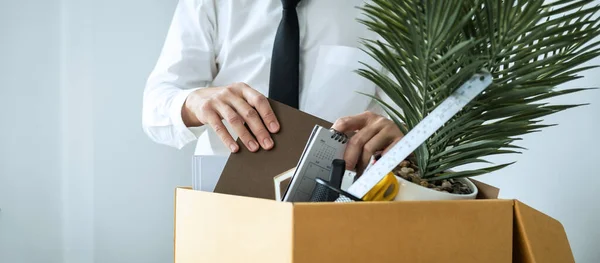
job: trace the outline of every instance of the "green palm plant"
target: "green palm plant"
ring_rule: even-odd
[[[593,67],[581,65],[600,54],[598,37],[600,29],[597,13],[599,6],[589,6],[590,0],[567,0],[550,2],[541,0],[514,1],[488,0],[375,0],[361,8],[366,17],[359,21],[380,36],[380,40],[363,40],[364,50],[382,66],[384,71],[363,63],[365,67],[357,73],[378,85],[400,110],[375,97],[405,134],[416,125],[465,81],[482,68],[492,74],[494,83],[449,121],[413,153],[421,178],[429,181],[481,175],[503,168],[513,163],[495,165],[485,159],[490,155],[520,153],[521,148],[517,143],[523,135],[538,131],[551,125],[541,123],[542,117],[581,105],[554,105],[547,102],[549,98],[585,90],[587,88],[573,88],[558,90],[557,86],[579,78],[577,74]],[[452,172],[456,167],[477,163],[484,167]]]

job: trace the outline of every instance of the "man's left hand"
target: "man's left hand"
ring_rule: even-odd
[[[374,154],[380,151],[386,152],[392,146],[402,138],[403,134],[394,122],[384,117],[368,111],[357,115],[340,118],[333,124],[332,128],[340,132],[351,132],[356,131],[356,134],[350,138],[348,145],[345,151],[344,158],[347,170],[356,170],[360,175],[367,166],[369,161]]]

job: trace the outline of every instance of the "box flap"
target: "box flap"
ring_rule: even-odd
[[[560,263],[564,263],[575,262],[572,253],[564,228],[560,222],[520,202],[515,200],[515,204],[514,249],[514,262],[535,263],[549,263],[553,262]]]
[[[205,262],[271,262],[276,263],[291,262],[292,236],[292,204],[255,198],[247,198],[178,188],[176,192],[175,227],[175,262],[180,263]]]
[[[491,263],[498,262],[507,263],[512,261],[512,242],[513,200],[470,200],[468,201],[429,201],[349,203],[298,203],[294,205],[294,238],[293,263],[330,262],[432,262]],[[387,233],[398,233],[393,235]]]
[[[473,179],[468,179],[470,180],[475,184],[478,190],[478,194],[476,198],[479,199],[496,199],[498,198],[500,189]]]

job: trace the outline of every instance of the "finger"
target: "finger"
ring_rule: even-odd
[[[351,116],[344,117],[336,120],[332,127],[334,129],[341,132],[349,132],[361,129],[366,126],[373,114],[369,112],[365,112],[360,114]]]
[[[239,97],[235,97],[230,99],[230,104],[245,121],[248,126],[259,143],[264,149],[268,150],[272,148],[274,144],[269,132],[266,128],[257,111],[246,102],[243,98]]]
[[[222,123],[221,118],[216,112],[212,111],[204,113],[206,114],[207,123],[212,127],[215,132],[220,138],[223,143],[229,148],[231,152],[237,152],[239,149],[238,145],[229,133],[224,124]]]
[[[400,137],[395,138],[390,145],[385,148],[382,153],[382,157],[385,154],[397,144],[403,137],[404,136],[400,136]]]
[[[385,149],[389,145],[394,141],[394,137],[389,134],[387,130],[383,129],[369,140],[364,146],[362,150],[361,158],[359,160],[357,164],[357,170],[362,171],[367,167],[370,160],[373,155],[377,152]]]
[[[248,130],[244,124],[244,120],[235,110],[231,108],[228,104],[223,103],[218,105],[218,109],[219,113],[232,127],[246,147],[246,148],[252,152],[258,151],[259,146],[255,139],[252,135]]]
[[[246,101],[253,107],[257,110],[261,117],[263,122],[268,128],[271,133],[275,133],[279,131],[280,127],[279,121],[277,120],[276,116],[269,103],[267,99],[264,95],[257,91],[249,87],[243,89],[243,95]]]
[[[350,170],[355,169],[360,157],[362,156],[362,152],[365,144],[371,140],[371,138],[375,136],[381,128],[376,125],[372,125],[364,128],[358,131],[355,135],[351,137],[344,153],[344,159],[346,162],[346,169]]]

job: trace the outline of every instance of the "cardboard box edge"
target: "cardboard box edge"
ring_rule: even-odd
[[[513,251],[513,262],[540,262],[536,255],[546,254],[548,251],[536,251],[532,243],[532,238],[534,235],[547,234],[552,233],[548,231],[541,233],[530,224],[535,224],[526,216],[533,216],[533,220],[542,220],[547,225],[549,224],[557,233],[550,238],[544,238],[543,241],[552,240],[552,242],[546,244],[552,244],[551,250],[557,263],[575,262],[571,247],[563,224],[546,214],[514,198],[514,235],[513,233],[514,242],[521,242],[518,244],[513,244],[513,248],[519,251]],[[566,257],[566,261],[557,261]],[[562,243],[561,247],[556,245]],[[559,258],[558,255],[564,255]]]
[[[178,193],[181,189],[185,189],[185,187],[176,187],[174,190],[174,203],[173,210],[174,208],[173,215],[173,261],[174,263],[177,262],[176,259],[176,236],[177,230],[176,232],[177,224],[177,199]]]

